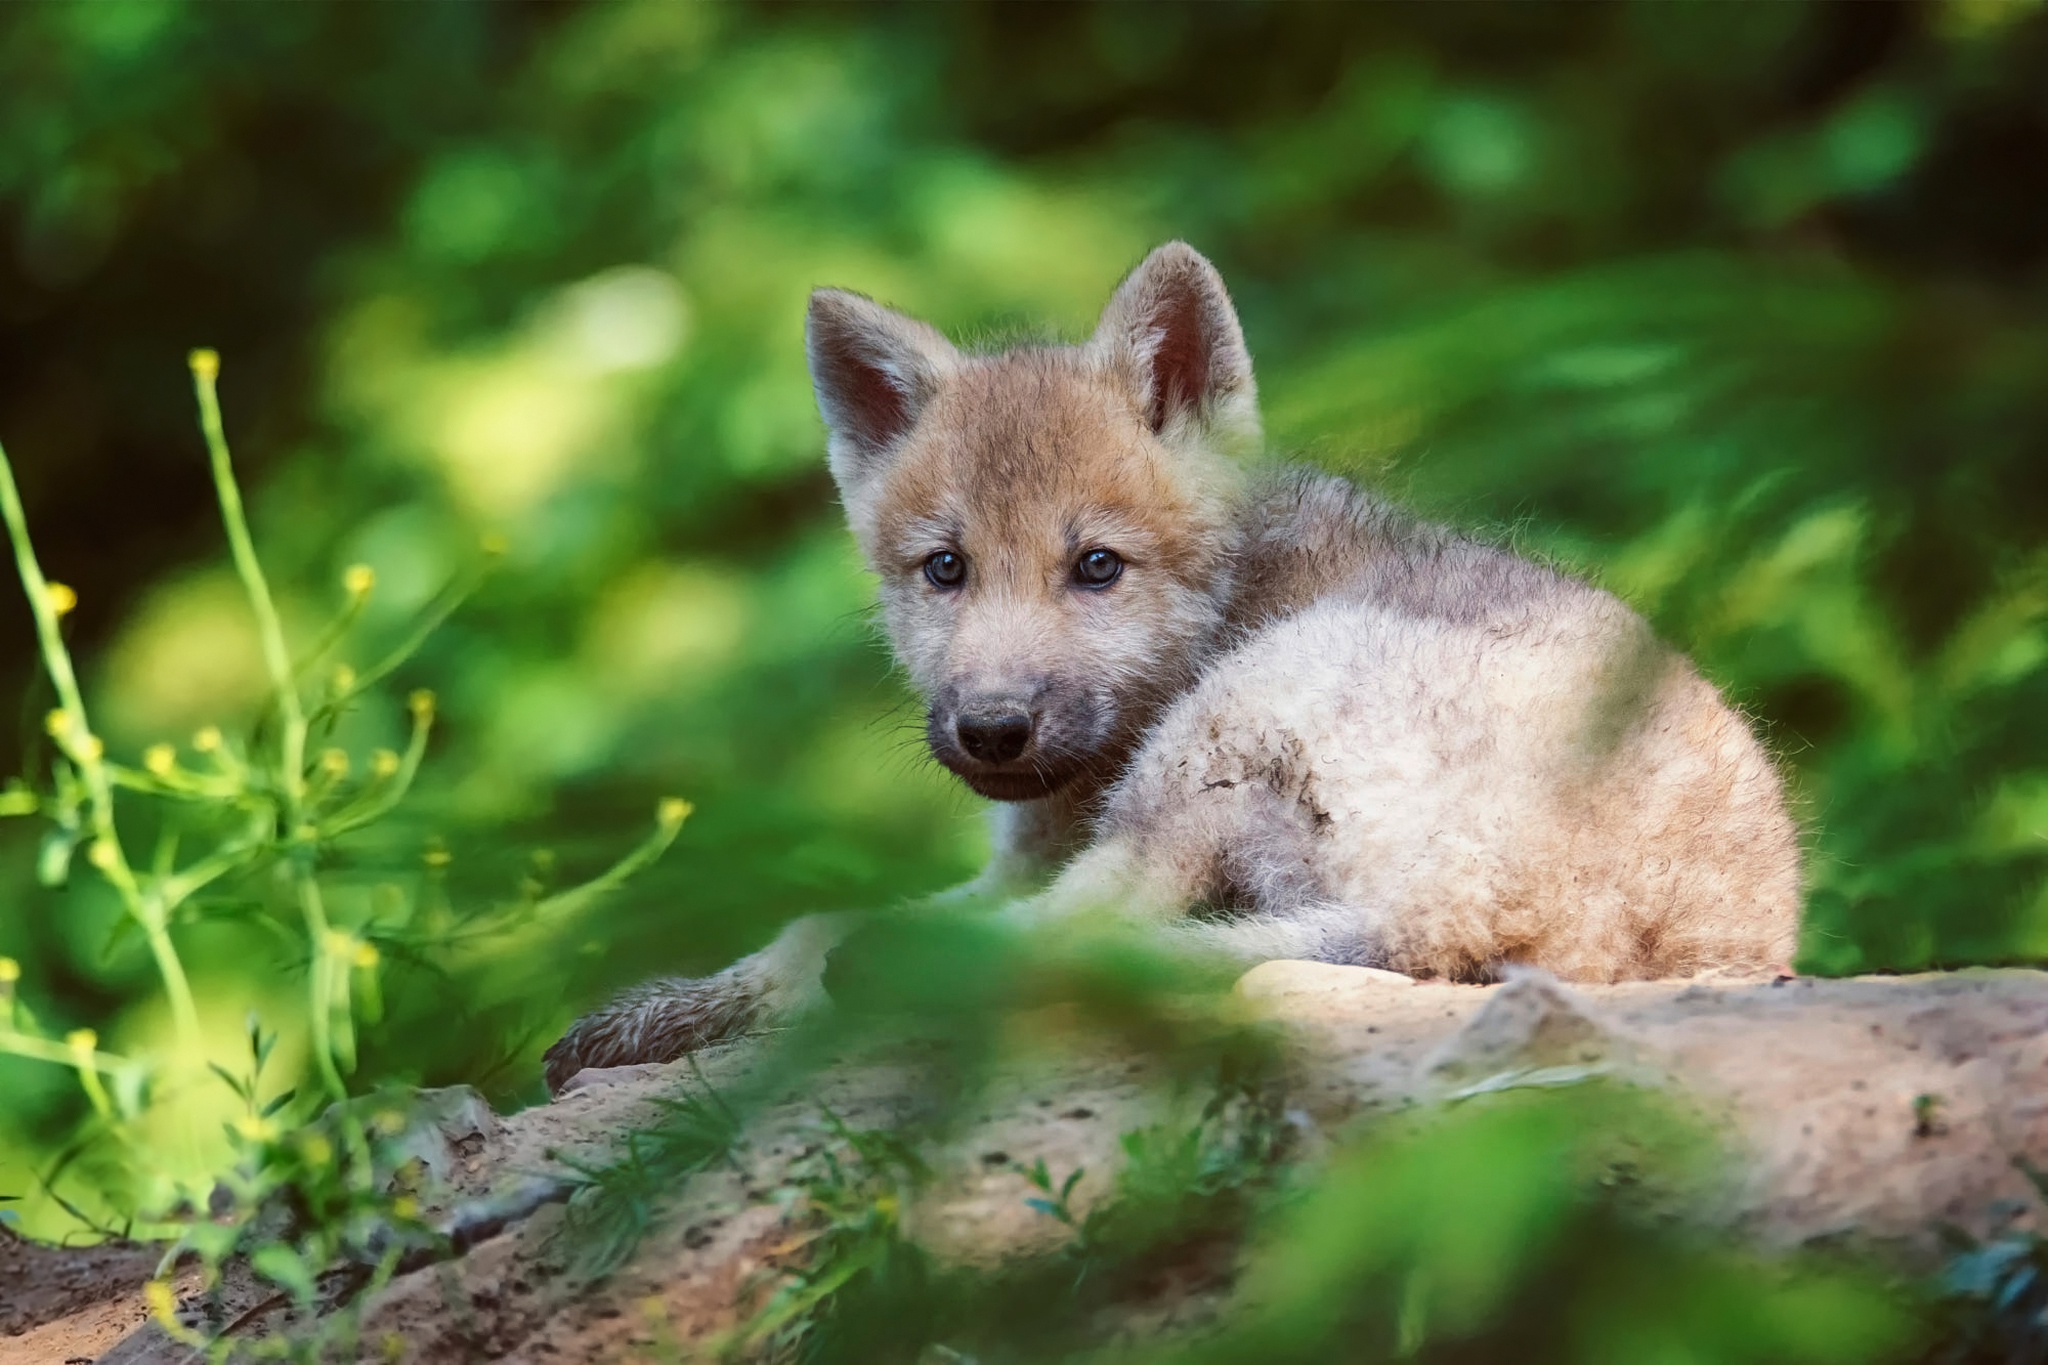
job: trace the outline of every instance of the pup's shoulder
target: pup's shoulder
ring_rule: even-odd
[[[1467,624],[1502,618],[1570,614],[1607,605],[1627,611],[1605,593],[1559,570],[1422,519],[1333,474],[1298,466],[1277,466],[1259,473],[1248,486],[1237,526],[1236,574],[1226,622],[1240,634],[1292,615],[1317,602],[1337,600],[1370,604],[1402,615]]]

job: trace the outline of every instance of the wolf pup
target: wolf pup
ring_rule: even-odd
[[[880,593],[888,639],[927,706],[930,753],[975,791],[996,801],[994,862],[969,891],[1017,896],[1003,913],[1030,923],[1081,915],[1134,917],[1165,938],[1246,964],[1298,957],[1452,981],[1485,981],[1515,962],[1586,982],[1773,969],[1793,954],[1801,894],[1799,843],[1776,770],[1744,720],[1627,606],[1595,586],[1407,516],[1330,474],[1251,462],[1262,440],[1251,361],[1226,287],[1208,260],[1178,241],[1158,248],[1121,284],[1084,345],[964,353],[930,327],[848,291],[818,289],[808,306],[807,349],[834,479]],[[655,981],[580,1022],[546,1055],[547,1081],[557,1091],[581,1068],[661,1061],[801,1009],[815,999],[835,920],[799,920],[767,949],[708,979]]]

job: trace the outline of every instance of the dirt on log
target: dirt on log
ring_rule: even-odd
[[[2017,1160],[2048,1166],[2048,973],[2014,970],[1766,984],[1660,983],[1565,987],[1534,973],[1491,987],[1419,984],[1369,970],[1280,961],[1254,969],[1237,986],[1248,1008],[1285,1026],[1292,1076],[1289,1101],[1314,1132],[1332,1133],[1364,1113],[1421,1105],[1522,1078],[1602,1073],[1669,1090],[1720,1128],[1732,1157],[1703,1217],[1769,1249],[1819,1242],[1865,1246],[1909,1269],[1931,1269],[1942,1253],[1942,1225],[1982,1234],[2033,1227],[2043,1210]],[[442,1092],[427,1141],[444,1180],[443,1211],[481,1229],[458,1259],[402,1274],[363,1308],[362,1360],[617,1361],[654,1348],[680,1350],[732,1326],[790,1239],[784,1209],[771,1196],[819,1141],[821,1105],[855,1126],[877,1126],[904,1112],[916,1085],[901,1067],[845,1067],[752,1121],[736,1162],[693,1178],[629,1265],[595,1284],[573,1273],[562,1242],[563,1207],[532,1193],[565,1172],[564,1160],[599,1160],[695,1073],[719,1087],[745,1075],[760,1043],[737,1043],[678,1066],[586,1074],[560,1102],[498,1118],[464,1092]],[[1029,1206],[1020,1164],[1090,1172],[1074,1194],[1078,1211],[1110,1190],[1122,1133],[1158,1116],[1159,1092],[1144,1058],[1097,1053],[1017,1065],[985,1093],[972,1125],[929,1158],[935,1175],[904,1224],[941,1257],[984,1260],[1046,1249],[1067,1234]],[[68,1252],[5,1241],[9,1309],[0,1319],[0,1362],[171,1361],[188,1355],[144,1319],[139,1290],[148,1255]],[[201,1325],[252,1339],[291,1327],[283,1306],[242,1281]],[[1164,1305],[1154,1325],[1168,1329],[1214,1305]]]

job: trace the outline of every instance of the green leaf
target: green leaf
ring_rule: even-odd
[[[227,1085],[235,1094],[246,1102],[249,1098],[249,1093],[244,1083],[217,1063],[208,1061],[208,1068]]]
[[[55,888],[64,886],[68,880],[71,860],[78,842],[78,831],[60,827],[46,833],[39,851],[36,874],[38,883],[44,887]]]
[[[116,917],[110,925],[100,953],[102,963],[108,961],[119,947],[132,935],[136,932],[138,925],[131,915],[123,914]]]
[[[293,1247],[282,1243],[272,1243],[258,1248],[250,1257],[250,1266],[260,1275],[290,1292],[302,1304],[309,1304],[316,1295],[314,1278],[305,1261]]]
[[[197,1220],[188,1225],[183,1235],[182,1242],[203,1261],[216,1264],[233,1253],[240,1235],[240,1227],[231,1223],[217,1223],[207,1220]]]

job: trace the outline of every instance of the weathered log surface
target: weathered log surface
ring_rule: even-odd
[[[1980,1234],[2038,1211],[2039,1202],[2016,1159],[2048,1166],[2048,973],[2014,970],[1739,985],[1652,983],[1563,988],[1536,978],[1484,990],[1419,984],[1406,987],[1361,983],[1343,969],[1275,962],[1256,969],[1239,985],[1295,1027],[1316,1085],[1304,1098],[1334,1117],[1379,1094],[1426,1096],[1446,1085],[1524,1066],[1591,1064],[1680,1087],[1722,1118],[1741,1169],[1729,1215],[1769,1245],[1848,1237],[1893,1246],[1917,1262],[1939,1253],[1937,1226],[1946,1222]]]
[[[1721,1128],[1734,1160],[1710,1217],[1769,1247],[1842,1240],[1884,1249],[1909,1267],[1933,1264],[1944,1223],[1978,1233],[2032,1224],[2041,1207],[2017,1160],[2048,1166],[2048,973],[2015,970],[1767,984],[1653,983],[1567,988],[1533,974],[1494,988],[1419,984],[1362,969],[1270,962],[1238,983],[1247,1008],[1284,1025],[1296,1075],[1293,1101],[1325,1135],[1364,1113],[1431,1103],[1477,1088],[1597,1071],[1672,1091]],[[787,1235],[765,1197],[819,1136],[818,1105],[827,1103],[855,1127],[879,1124],[905,1105],[901,1071],[852,1067],[755,1122],[739,1169],[702,1176],[682,1196],[674,1218],[627,1269],[595,1289],[565,1273],[558,1206],[474,1247],[459,1263],[400,1276],[371,1307],[361,1340],[364,1359],[382,1359],[388,1336],[405,1342],[405,1360],[430,1360],[469,1350],[508,1360],[607,1361],[658,1336],[684,1343],[732,1323],[740,1288]],[[1078,1207],[1108,1192],[1123,1132],[1158,1116],[1159,1092],[1141,1059],[1091,1054],[1013,1067],[960,1138],[932,1159],[937,1179],[907,1225],[940,1254],[977,1259],[1044,1247],[1065,1234],[1023,1203],[1030,1191],[1013,1167],[1042,1158],[1055,1173],[1085,1167]],[[450,1207],[562,1171],[556,1151],[591,1158],[652,1114],[651,1104],[690,1074],[681,1066],[592,1074],[559,1102],[499,1119],[446,1104]],[[0,1340],[0,1360],[65,1360],[63,1317]],[[757,1053],[742,1043],[698,1059],[714,1085],[742,1073]],[[166,1342],[145,1328],[107,1359],[174,1359]],[[109,1294],[133,1304],[132,1283]],[[274,1326],[258,1313],[244,1330]]]

